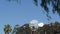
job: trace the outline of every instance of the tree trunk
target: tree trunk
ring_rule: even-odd
[[[6,33],[9,34],[9,33],[10,32]]]

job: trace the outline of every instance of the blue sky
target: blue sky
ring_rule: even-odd
[[[4,34],[4,33],[3,29],[5,24],[9,24],[13,26],[17,24],[22,25],[25,23],[28,23],[32,20],[38,20],[40,22],[45,22],[43,23],[48,24],[47,17],[46,16],[46,12],[41,8],[43,7],[39,6],[38,7],[33,4],[33,0],[21,0],[21,4],[18,3],[18,4],[14,2],[8,2],[4,0],[0,0],[0,34]],[[59,21],[60,23],[59,19],[60,21],[59,15],[58,17],[57,11],[54,15],[51,10],[51,6],[50,5],[50,10],[49,14],[52,18],[51,21],[56,22],[54,21]]]

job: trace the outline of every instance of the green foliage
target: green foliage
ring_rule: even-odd
[[[41,0],[41,1],[40,5],[45,9],[48,14],[49,10],[47,6],[48,5],[52,4],[53,8],[53,12],[54,14],[56,10],[57,12],[60,16],[60,0]],[[34,3],[36,3],[39,1],[35,0],[38,1]]]
[[[10,33],[12,30],[10,25],[8,23],[6,26],[5,24],[4,30],[5,34],[8,33]]]
[[[38,0],[34,0],[34,3],[37,7],[38,5]]]
[[[30,27],[29,28],[29,24],[25,24],[21,26],[17,25],[16,24],[13,30],[10,28],[12,27],[8,24],[6,26],[5,24],[4,30],[5,34],[8,33],[10,33],[11,31],[11,29],[12,31],[12,34],[26,34],[24,33],[29,34],[31,34],[31,30],[32,31]],[[42,27],[39,27],[36,31],[36,33],[44,34],[46,32],[48,34],[55,34],[56,32],[60,32],[60,23],[59,22],[55,22],[55,23],[46,24]]]
[[[19,27],[20,27],[17,23],[17,25],[15,25],[14,30],[13,28],[12,34],[16,33]]]

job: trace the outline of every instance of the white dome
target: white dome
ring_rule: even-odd
[[[39,22],[37,20],[33,20],[29,23],[31,24],[35,24]]]
[[[31,26],[29,27],[35,26],[33,27],[38,28],[38,21],[36,20],[32,20],[29,25]]]
[[[29,27],[32,28],[34,26],[36,28],[45,26],[44,25],[44,23],[42,22],[39,23],[37,20],[33,20],[29,23]]]

